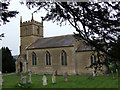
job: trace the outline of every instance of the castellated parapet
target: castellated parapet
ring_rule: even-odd
[[[32,20],[30,21],[31,20],[20,23],[23,25],[21,26],[28,25],[34,25],[32,24],[37,25],[43,26],[42,25],[42,21],[41,23],[37,21],[33,20],[32,22]]]

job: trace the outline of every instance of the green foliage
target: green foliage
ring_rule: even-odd
[[[116,72],[116,68],[115,68],[114,64],[110,63],[109,68],[111,71]]]
[[[111,54],[115,56],[116,57],[112,59],[118,59],[120,62],[120,54],[119,56],[120,48],[120,35],[117,41],[117,42],[112,45],[112,49],[110,51]]]
[[[9,18],[17,16],[15,15],[18,14],[18,11],[14,10],[16,11],[12,11],[8,10],[8,8],[10,4],[10,2],[4,2],[0,1],[0,5],[1,13],[0,11],[1,16],[0,21],[0,25],[1,27],[1,23],[6,24],[6,22],[10,22],[9,21],[8,17]]]
[[[11,52],[8,47],[2,47],[2,72],[4,73],[9,72],[7,73],[14,72],[15,72],[15,59],[14,61],[12,54],[11,56]]]

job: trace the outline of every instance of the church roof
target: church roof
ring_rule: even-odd
[[[66,35],[62,36],[50,37],[45,38],[41,38],[34,43],[30,45],[27,49],[37,49],[50,48],[63,47],[73,46],[73,43],[75,39],[74,35]]]
[[[85,43],[83,44],[81,45],[83,46],[78,47],[76,51],[77,52],[88,51],[95,50],[95,48],[89,45],[86,45]]]

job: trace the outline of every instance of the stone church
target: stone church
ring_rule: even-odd
[[[16,63],[16,73],[21,72],[25,73],[30,71],[34,74],[52,74],[56,70],[58,75],[62,75],[65,71],[66,72],[70,75],[85,75],[90,74],[94,71],[91,69],[86,69],[85,67],[90,65],[97,60],[95,51],[89,46],[84,43],[83,40],[79,40],[74,37],[74,35],[66,35],[51,37],[44,37],[44,29],[43,20],[40,22],[34,20],[33,15],[30,21],[28,21],[22,22],[22,16],[20,19],[20,54],[18,58],[15,63]]]

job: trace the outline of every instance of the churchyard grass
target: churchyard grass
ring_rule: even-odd
[[[42,83],[42,75],[32,75],[32,85],[31,83],[30,88],[118,88],[118,81],[117,76],[113,81],[112,76],[111,74],[109,77],[103,76],[96,76],[95,75],[94,80],[90,80],[89,81],[88,76],[68,76],[68,82],[64,82],[64,77],[62,76],[57,76],[56,79],[56,84],[52,84],[52,75],[46,75],[48,83],[48,85],[47,86],[43,86]],[[20,82],[20,75],[16,74],[13,75],[3,76],[3,81],[4,79],[3,86],[1,87],[6,88],[19,88],[15,86]],[[28,80],[28,75],[26,74],[23,75],[26,76],[27,76],[27,82]]]

